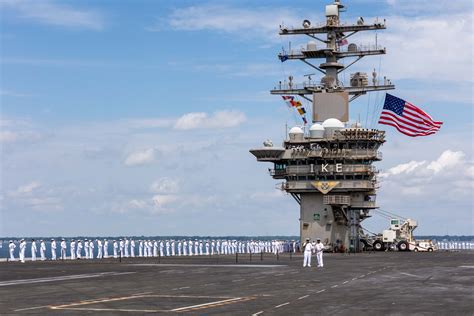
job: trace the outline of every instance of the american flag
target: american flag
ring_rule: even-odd
[[[443,122],[433,120],[431,116],[419,108],[404,100],[388,94],[386,94],[384,106],[378,123],[393,126],[400,132],[408,136],[414,137],[421,136],[425,136],[433,134],[439,130]]]

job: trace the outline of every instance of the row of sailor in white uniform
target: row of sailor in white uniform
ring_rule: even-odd
[[[63,238],[58,244],[55,239],[51,239],[50,246],[50,255],[48,259],[54,260],[58,260],[58,251],[60,259],[99,259],[112,257],[147,257],[170,256],[223,255],[239,253],[272,253],[274,254],[296,250],[294,242],[282,241],[277,240],[269,241],[254,240],[248,241],[226,240],[149,240],[137,240],[124,238],[117,240],[98,239],[92,240],[78,240],[72,239],[67,242]],[[39,252],[40,260],[47,260],[47,250],[45,240],[39,240],[39,246],[33,238],[30,243],[31,256],[31,260],[35,261]],[[25,262],[25,254],[27,246],[26,240],[20,239],[18,254],[21,262]],[[15,253],[17,246],[13,241],[9,241],[9,261],[16,261]]]

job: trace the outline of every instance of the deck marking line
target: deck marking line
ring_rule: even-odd
[[[13,280],[0,282],[0,287],[3,286],[20,285],[24,284],[41,283],[59,281],[66,281],[80,279],[100,277],[107,276],[113,276],[120,275],[138,273],[136,272],[105,272],[103,273],[83,274],[52,277],[47,278],[27,279]]]
[[[257,316],[263,313],[264,313],[264,311],[260,311],[251,315],[253,316]]]
[[[464,266],[459,266],[459,268],[474,268],[474,266],[468,266],[462,265]]]
[[[365,277],[365,275],[361,275],[361,276],[358,277],[361,278]]]
[[[357,280],[357,277],[351,279],[354,280],[352,281]]]
[[[341,284],[346,284],[350,281],[345,281]]]
[[[306,296],[302,296],[297,299],[298,300],[300,300],[308,297],[310,295],[304,295]]]
[[[182,287],[178,288],[179,290],[184,289],[188,289],[191,287],[187,286],[186,287]]]
[[[245,281],[245,279],[234,279],[236,280],[232,280],[232,282],[238,282]]]
[[[323,289],[317,292],[315,293],[321,293],[327,290],[325,289]]]
[[[190,306],[173,309],[170,311],[180,311],[192,309],[200,307],[209,306],[209,305],[218,304],[226,302],[229,302],[241,300],[243,299],[240,297],[236,298],[233,298],[225,300],[218,301],[206,303]]]
[[[265,283],[257,283],[249,285],[249,287],[251,287],[264,284]]]
[[[26,308],[18,309],[14,310],[14,312],[24,311],[38,309],[46,308],[50,307],[50,305],[46,305],[44,306],[39,306]]]
[[[339,286],[337,284],[332,286],[331,287],[331,288],[335,288]]]
[[[286,305],[291,304],[288,302],[281,304],[274,307],[275,308],[279,308]]]

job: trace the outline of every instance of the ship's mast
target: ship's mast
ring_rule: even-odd
[[[345,86],[339,79],[339,74],[366,56],[373,55],[382,55],[386,53],[386,49],[375,45],[367,47],[359,46],[353,43],[347,45],[347,49],[342,49],[350,37],[359,32],[366,31],[375,31],[385,29],[385,20],[381,22],[377,21],[372,24],[366,24],[361,16],[354,25],[341,24],[340,15],[344,10],[344,6],[339,1],[335,0],[333,4],[327,5],[325,10],[326,20],[325,25],[312,27],[309,20],[304,20],[301,28],[291,28],[280,26],[280,35],[305,35],[323,44],[320,48],[315,41],[310,41],[307,46],[299,51],[292,50],[280,53],[278,57],[282,60],[299,60],[322,73],[321,83],[307,82],[297,85],[292,82],[281,84],[270,92],[274,94],[281,95],[298,95],[312,102],[312,95],[320,93],[328,93],[346,91],[351,97],[349,102],[360,96],[372,91],[390,90],[396,88],[385,78],[383,83],[379,84],[375,70],[373,74],[372,82],[369,83],[366,76],[357,74],[349,86]],[[339,61],[345,58],[356,58],[345,66]],[[312,61],[316,59],[326,59],[318,66]],[[320,37],[325,34],[325,38]]]

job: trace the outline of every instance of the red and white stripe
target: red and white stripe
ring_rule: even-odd
[[[383,110],[378,123],[388,125],[395,127],[400,132],[408,136],[414,137],[419,136],[424,136],[436,133],[440,128],[443,123],[438,121],[434,121],[427,113],[410,103],[406,102],[401,116],[397,115],[396,113],[389,110]]]

